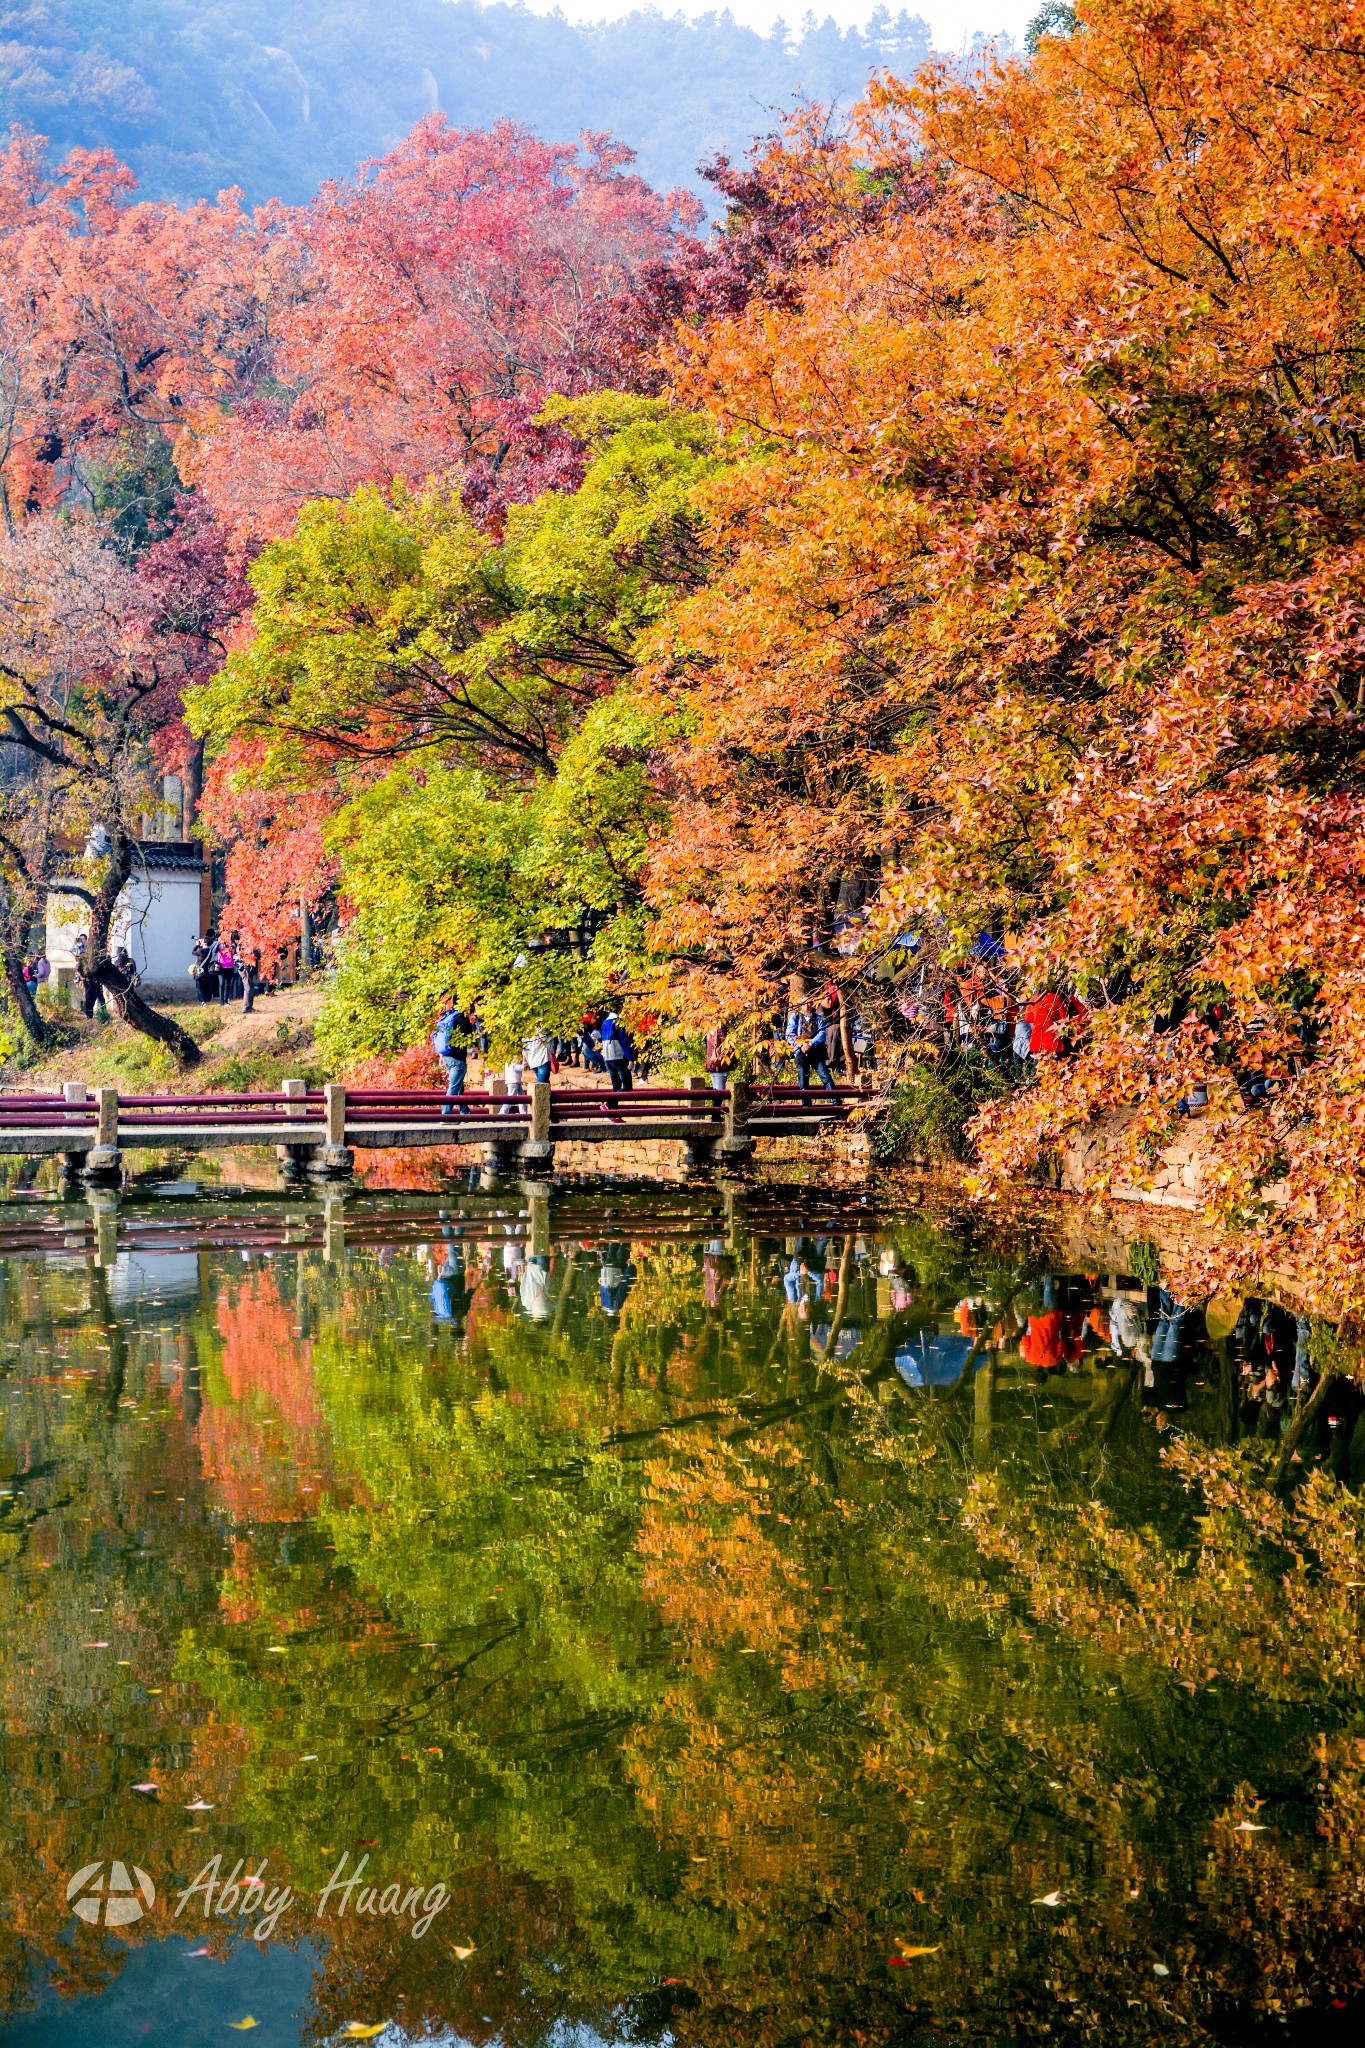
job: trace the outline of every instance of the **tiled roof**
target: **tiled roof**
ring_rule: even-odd
[[[134,874],[142,864],[149,870],[162,872],[171,871],[198,874],[204,871],[205,865],[200,841],[170,842],[143,840],[134,843]]]

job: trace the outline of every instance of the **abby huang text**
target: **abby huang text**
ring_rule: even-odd
[[[178,1895],[174,1914],[177,1919],[198,1899],[204,1918],[233,1918],[254,1923],[247,1930],[258,1943],[269,1939],[282,1919],[297,1902],[291,1886],[273,1884],[266,1876],[268,1859],[263,1859],[257,1871],[244,1873],[245,1859],[239,1859],[226,1879],[222,1874],[222,1853],[216,1854]],[[412,1920],[411,1939],[421,1940],[450,1899],[445,1886],[439,1882],[427,1888],[392,1882],[381,1891],[377,1885],[362,1882],[370,1858],[365,1854],[348,1877],[350,1851],[344,1852],[317,1902],[316,1917],[343,1917],[347,1913]]]

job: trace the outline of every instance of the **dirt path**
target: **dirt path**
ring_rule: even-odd
[[[0,1070],[0,1086],[12,1091],[51,1093],[69,1081],[118,1086],[126,1091],[240,1092],[273,1088],[290,1075],[321,1078],[314,1028],[323,997],[320,987],[304,986],[257,997],[252,1014],[242,1015],[240,1005],[158,1004],[202,1045],[203,1063],[184,1075],[170,1054],[114,1018],[105,1026],[78,1016],[67,1020],[78,1033],[77,1042],[26,1068],[10,1063]]]

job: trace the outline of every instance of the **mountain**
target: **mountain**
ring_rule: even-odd
[[[56,152],[107,144],[132,166],[146,195],[187,201],[238,184],[253,203],[275,195],[296,203],[397,140],[422,113],[441,108],[456,125],[484,125],[502,116],[533,126],[549,139],[574,140],[582,129],[609,130],[637,151],[639,169],[655,186],[697,185],[698,162],[722,150],[736,156],[800,96],[845,103],[861,91],[874,68],[910,71],[928,55],[928,32],[920,19],[879,9],[865,29],[842,30],[808,15],[799,33],[758,34],[722,12],[694,21],[647,10],[598,26],[582,26],[514,4],[479,5],[477,0],[34,0],[10,6],[0,1],[0,115],[50,136]]]

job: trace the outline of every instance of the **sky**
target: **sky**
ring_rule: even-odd
[[[929,25],[935,46],[947,54],[968,47],[976,34],[1006,33],[1019,45],[1025,29],[1041,0],[885,0],[890,12],[895,14],[903,3],[907,12],[920,15]],[[786,0],[729,0],[729,11],[740,21],[766,32],[780,16],[794,27],[809,9],[822,19],[832,14],[842,27],[865,22],[877,0]],[[641,5],[641,0],[528,0],[537,11],[550,12],[557,6],[569,19],[581,21],[612,19]],[[696,14],[721,10],[726,0],[654,0],[661,12]]]

